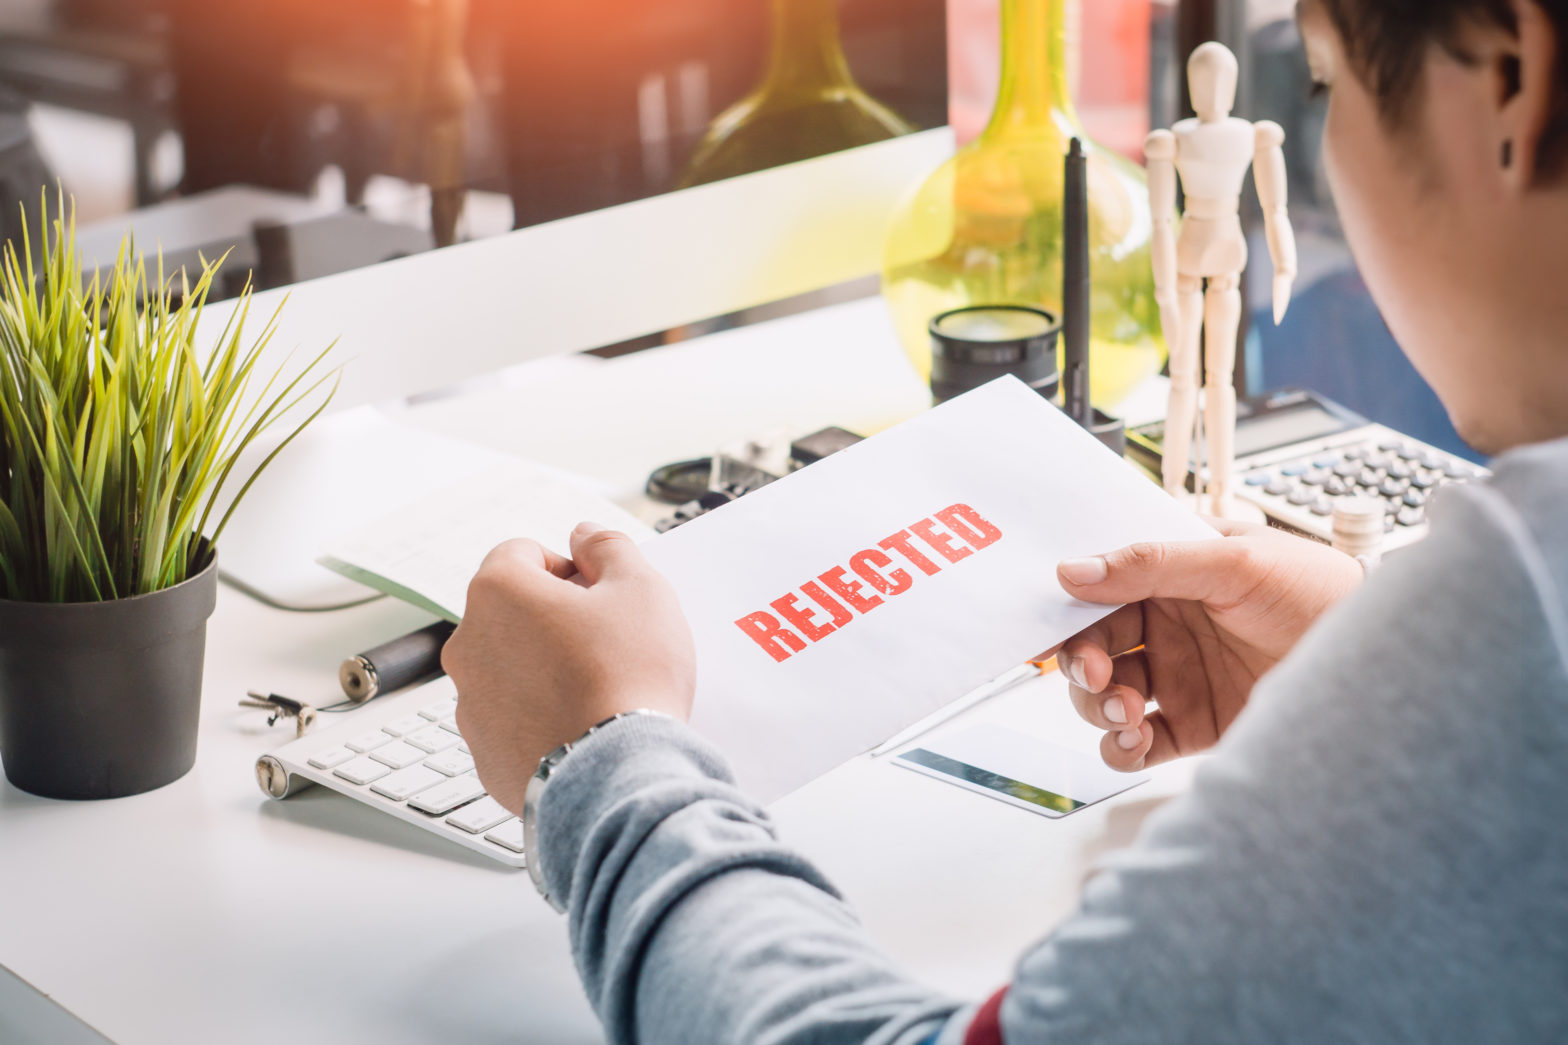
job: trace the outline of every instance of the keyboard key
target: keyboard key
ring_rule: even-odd
[[[460,732],[454,717],[442,720],[439,724],[441,728],[460,736]]]
[[[450,778],[419,794],[409,803],[410,807],[432,815],[443,815],[472,800],[486,795],[484,789],[475,775],[466,775]]]
[[[391,774],[373,785],[371,790],[395,801],[403,801],[447,780],[444,776],[424,766],[414,765]]]
[[[362,755],[336,768],[335,775],[357,785],[364,785],[377,780],[391,772],[391,768],[371,758],[367,755]]]
[[[465,742],[459,744],[457,748],[458,751],[465,755],[471,755],[471,751],[469,745]]]
[[[475,767],[472,757],[458,748],[454,748],[445,752],[429,756],[423,764],[428,767],[447,776],[457,776],[470,771]]]
[[[506,820],[512,818],[512,814],[491,797],[487,796],[464,807],[455,814],[447,818],[446,822],[470,834],[478,834],[489,830]]]
[[[425,758],[427,753],[402,741],[395,741],[373,751],[370,757],[395,769],[401,769],[419,762]]]
[[[460,737],[453,733],[435,725],[427,725],[425,729],[409,735],[404,738],[407,743],[429,753],[437,753],[460,743]]]
[[[339,747],[327,750],[309,759],[309,764],[317,768],[325,770],[334,768],[354,758],[354,753],[345,747]]]
[[[452,716],[455,712],[457,702],[456,698],[449,698],[420,709],[418,712],[419,716],[432,722],[438,722],[442,719]]]
[[[504,823],[485,834],[485,839],[516,853],[524,852],[523,837],[523,826],[520,819],[513,819]]]
[[[401,737],[427,727],[430,723],[419,715],[415,714],[402,717],[384,724],[381,729],[392,736]]]
[[[345,745],[353,751],[360,753],[366,753],[392,741],[392,736],[378,729],[346,740]]]

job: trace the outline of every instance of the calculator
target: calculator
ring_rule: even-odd
[[[1386,504],[1384,554],[1415,543],[1427,534],[1426,508],[1434,492],[1446,485],[1470,481],[1488,475],[1488,470],[1368,419],[1316,393],[1302,389],[1287,389],[1237,403],[1235,496],[1262,509],[1271,526],[1331,544],[1333,506],[1336,499],[1352,496],[1378,498]],[[1127,442],[1128,456],[1158,477],[1165,424],[1157,422],[1130,430]],[[1196,447],[1189,465],[1187,488],[1193,489]]]

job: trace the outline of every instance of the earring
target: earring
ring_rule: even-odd
[[[1511,168],[1513,163],[1513,141],[1510,139],[1503,142],[1502,149],[1502,166],[1505,170]]]

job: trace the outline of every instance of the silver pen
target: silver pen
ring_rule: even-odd
[[[889,753],[992,697],[996,696],[1031,678],[1045,674],[1055,663],[1051,660],[1027,662],[986,683],[905,729],[870,750],[870,756],[877,757]]]

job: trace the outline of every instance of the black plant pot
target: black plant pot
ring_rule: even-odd
[[[137,794],[166,785],[187,773],[195,759],[207,621],[216,603],[217,571],[215,554],[200,573],[173,587],[146,595],[106,602],[51,604],[0,600],[0,760],[12,785],[40,796],[64,799],[103,799]]]

